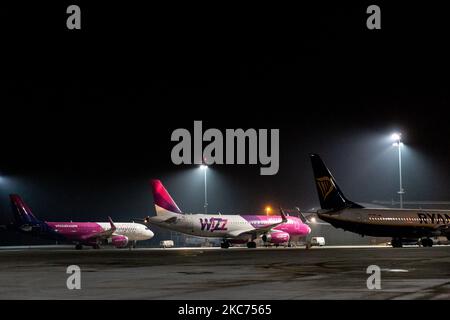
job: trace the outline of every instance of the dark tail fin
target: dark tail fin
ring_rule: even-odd
[[[342,192],[336,182],[334,178],[318,154],[311,154],[310,156],[312,164],[314,175],[316,185],[321,207],[322,209],[331,210],[339,210],[345,208],[363,208],[363,207],[347,199]]]
[[[15,224],[18,226],[30,226],[30,227],[34,226],[39,225],[41,221],[36,218],[29,207],[25,203],[19,195],[12,194],[10,197],[11,205],[14,216]]]

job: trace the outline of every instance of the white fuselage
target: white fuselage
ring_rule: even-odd
[[[122,235],[127,237],[129,241],[139,241],[151,239],[155,234],[146,226],[142,224],[138,223],[124,223],[118,222],[120,223],[114,223],[116,227],[116,230],[113,235]],[[111,226],[109,223],[101,222],[96,223],[101,226],[105,231],[111,228]]]
[[[217,215],[195,214],[172,214],[173,221],[167,221],[167,216],[164,220],[159,216],[151,217],[150,222],[168,229],[187,234],[202,237],[215,237],[219,238],[230,237],[234,234],[238,234],[243,231],[253,228],[250,223],[239,215]]]
[[[180,214],[171,212],[157,206],[158,215],[149,218],[149,222],[168,229],[191,235],[202,237],[229,238],[251,239],[250,233],[255,230],[279,223],[283,220],[280,216],[239,215],[205,214]],[[305,235],[308,231],[308,227],[302,224],[298,218],[294,217],[288,217],[287,222],[281,224],[273,228],[274,232],[284,231],[294,238]]]

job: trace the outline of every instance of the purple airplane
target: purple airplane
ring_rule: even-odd
[[[109,216],[109,222],[49,222],[40,220],[33,214],[31,210],[18,195],[10,195],[11,204],[14,215],[14,223],[12,226],[14,230],[19,230],[20,232],[43,238],[57,240],[64,243],[72,243],[76,245],[75,249],[82,249],[83,245],[90,246],[96,249],[100,248],[100,244],[110,244],[117,248],[123,248],[131,245],[135,247],[137,241],[150,239],[155,235],[147,226],[137,223],[114,223]]]

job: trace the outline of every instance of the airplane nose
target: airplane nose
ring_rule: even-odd
[[[150,239],[154,237],[154,233],[150,230],[146,230],[147,232],[146,231],[146,236]]]

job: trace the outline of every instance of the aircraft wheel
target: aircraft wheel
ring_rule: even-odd
[[[393,248],[400,248],[402,247],[402,243],[401,240],[397,239],[392,239],[392,242],[391,243]]]
[[[75,247],[76,250],[80,250],[84,247],[80,244],[77,244]]]
[[[221,243],[221,248],[226,249],[228,249],[230,245],[229,244],[227,241],[225,241]]]
[[[247,243],[247,247],[250,248],[256,248],[256,242],[252,241],[248,242]]]
[[[93,244],[93,249],[100,249],[100,245],[96,244],[94,246]]]
[[[421,240],[422,246],[425,247],[431,247],[433,246],[433,242],[432,239],[428,238],[425,238]]]

